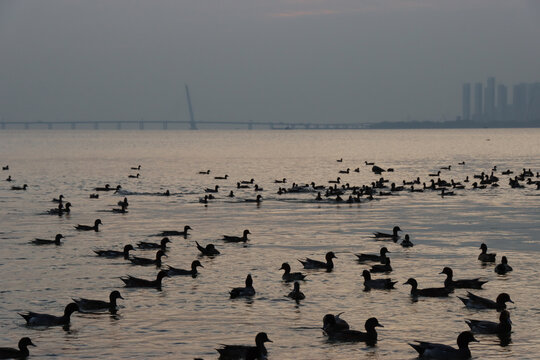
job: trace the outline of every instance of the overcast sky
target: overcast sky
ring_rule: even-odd
[[[463,82],[485,81],[489,75],[508,85],[540,80],[540,0],[0,0],[0,115],[5,120],[185,120],[189,118],[183,84],[189,84],[196,120],[233,121],[363,122],[394,121],[410,119],[453,119],[461,112],[461,86]]]

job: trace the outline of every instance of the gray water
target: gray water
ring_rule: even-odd
[[[456,278],[482,277],[490,281],[477,294],[494,299],[501,292],[508,292],[516,303],[509,307],[513,324],[512,344],[502,347],[496,337],[478,335],[479,343],[470,344],[474,359],[538,359],[540,341],[536,333],[540,308],[536,299],[540,286],[537,273],[540,253],[540,192],[532,186],[512,190],[501,170],[540,169],[540,129],[500,130],[470,130],[298,131],[0,131],[0,164],[11,168],[0,172],[0,297],[0,346],[15,346],[20,337],[29,335],[38,347],[30,348],[31,358],[56,359],[164,359],[217,358],[219,344],[253,344],[256,333],[264,330],[274,342],[267,344],[270,359],[413,359],[417,354],[406,342],[425,340],[454,345],[458,333],[467,329],[465,318],[498,321],[495,311],[467,310],[456,296],[466,292],[460,289],[447,299],[422,299],[412,302],[405,281],[414,276],[422,287],[442,286],[444,275],[438,275],[444,266],[452,266]],[[338,176],[351,185],[368,184],[378,178],[363,161],[375,161],[379,166],[396,170],[383,176],[397,183],[418,177],[425,181],[442,166],[452,165],[452,171],[443,171],[440,178],[459,181],[497,166],[501,187],[456,191],[458,196],[441,198],[436,192],[408,193],[359,204],[314,201],[315,193],[277,195],[276,179],[287,178],[287,188],[294,182],[325,184]],[[157,274],[156,268],[135,266],[122,259],[99,259],[91,250],[98,248],[120,249],[126,244],[161,239],[152,235],[162,230],[182,229],[187,224],[194,228],[189,238],[174,237],[165,264],[186,269],[195,258],[204,264],[197,278],[172,277],[163,280],[163,290],[124,288],[120,277],[128,274],[151,279]],[[16,312],[31,311],[60,314],[73,297],[104,299],[117,288],[123,296],[117,316],[74,313],[69,331],[58,327],[32,329]],[[363,330],[365,320],[375,315],[382,325],[377,346],[369,347],[362,343],[329,343],[321,330],[323,315],[340,311],[353,329]],[[394,271],[386,276],[398,281],[395,290],[364,292],[361,271],[369,267],[356,262],[355,252],[376,253],[382,245],[389,247]],[[293,285],[281,282],[281,263],[287,261],[294,270],[310,274],[301,287],[307,298],[298,304],[285,297]],[[482,241],[499,257],[506,255],[514,271],[504,277],[494,274],[493,265],[483,266],[477,259]],[[416,245],[408,250],[392,242],[375,241],[370,235],[375,231],[389,231],[398,224]],[[297,259],[308,257],[322,259],[328,250],[337,253],[334,272],[303,270]],[[246,275],[251,272],[257,294],[252,300],[229,299],[230,288],[243,285]],[[61,193],[73,204],[71,215],[59,217],[44,214]],[[261,206],[243,200],[257,196],[253,189],[236,190],[236,181],[253,179],[264,189]],[[212,259],[199,258],[195,243],[214,243],[223,254]],[[53,238],[57,232],[67,236],[62,246],[36,246],[29,243],[34,237]],[[123,194],[101,193],[99,199],[88,199],[93,187],[122,184]],[[245,228],[252,232],[248,245],[223,243],[222,234],[240,235]],[[198,201],[207,187],[221,186],[217,198],[206,206]],[[74,224],[91,224],[100,217],[104,224],[99,232],[76,232]],[[115,214],[107,212],[126,195],[129,201],[129,214]],[[11,191],[11,185],[29,184],[28,191]],[[138,251],[133,255],[153,257],[154,251]],[[232,189],[237,196],[232,200],[225,196]],[[155,195],[169,189],[171,197]],[[2,181],[9,175],[16,181],[10,183]],[[228,173],[229,180],[213,179]],[[139,171],[140,179],[127,178]],[[348,167],[351,174],[337,174]],[[129,170],[141,163],[141,171]],[[210,175],[197,174],[210,168]]]

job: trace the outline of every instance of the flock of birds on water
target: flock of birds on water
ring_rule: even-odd
[[[325,201],[356,203],[377,200],[382,197],[395,195],[404,191],[414,192],[437,191],[442,197],[456,195],[459,191],[476,190],[499,186],[500,179],[495,166],[490,173],[473,174],[474,183],[467,187],[470,180],[468,176],[461,182],[441,180],[441,171],[451,171],[452,165],[442,167],[435,173],[428,174],[430,181],[421,183],[420,178],[389,185],[384,176],[368,185],[356,186],[341,183],[341,176],[351,173],[349,168],[339,171],[340,176],[324,185],[294,183],[287,188],[287,178],[274,180],[274,184],[280,184],[277,195],[302,192],[316,194],[314,201]],[[468,309],[492,309],[499,313],[498,321],[465,319],[469,330],[461,332],[457,338],[457,347],[424,341],[417,341],[408,344],[417,351],[420,358],[439,359],[467,359],[471,357],[469,343],[478,341],[473,334],[497,335],[504,346],[510,343],[512,324],[506,304],[513,301],[508,293],[501,293],[494,299],[489,299],[467,291],[466,296],[457,296]],[[164,230],[155,235],[163,238],[158,242],[141,242],[125,245],[123,250],[93,249],[97,257],[118,258],[139,266],[152,266],[159,270],[155,279],[140,278],[128,275],[120,279],[126,288],[153,288],[160,291],[163,279],[172,276],[186,276],[197,277],[199,267],[205,268],[199,260],[192,261],[190,269],[182,269],[162,264],[162,257],[166,257],[171,236],[188,238],[191,227],[187,224],[182,230]],[[108,301],[82,298],[76,298],[66,306],[62,315],[53,315],[29,311],[19,314],[30,328],[36,327],[69,326],[71,315],[75,312],[87,313],[102,312],[118,313],[117,299],[124,299],[117,289],[110,293]],[[365,331],[353,330],[341,314],[324,314],[322,330],[330,342],[361,342],[374,347],[378,340],[376,327],[383,327],[375,316],[365,320]],[[397,282],[379,275],[393,272],[387,246],[382,246],[378,254],[355,254],[360,264],[371,264],[370,269],[362,270],[365,290],[392,290]],[[411,285],[410,295],[415,300],[420,297],[447,298],[457,289],[469,289],[480,290],[487,281],[480,278],[454,280],[453,268],[444,267],[440,274],[447,275],[442,287],[420,288],[417,279],[409,278],[403,285]],[[273,342],[264,331],[255,335],[255,345],[222,345],[217,350],[221,359],[267,359],[269,354],[264,343]],[[508,176],[508,186],[516,189],[527,187],[540,189],[540,173],[524,169],[515,175],[510,169],[500,174]],[[281,266],[283,282],[293,283],[293,290],[285,295],[298,303],[306,298],[300,288],[300,284],[309,275],[301,272],[292,272],[289,262],[284,262]],[[333,251],[328,251],[323,260],[307,258],[298,260],[305,269],[333,272],[336,256]],[[17,348],[0,347],[0,359],[19,359],[29,357],[29,346],[35,346],[29,337],[22,337]],[[373,232],[373,238],[407,247],[414,246],[407,233],[402,239],[400,226],[395,226],[391,232]],[[256,294],[251,273],[245,277],[245,286],[231,289],[229,293],[230,298],[252,297]],[[57,206],[47,211],[48,214],[62,216],[70,213],[72,205],[61,196],[52,200]],[[486,244],[482,242],[477,260],[485,264],[496,264],[496,254],[489,252]],[[220,256],[220,251],[211,243],[204,246],[195,242],[201,258]],[[107,184],[102,187],[96,187],[90,198],[99,199],[99,192],[124,194],[121,185],[114,187]],[[246,243],[251,232],[246,228],[241,235],[223,235],[222,241],[230,243]],[[506,256],[502,256],[500,263],[494,266],[494,272],[502,277],[513,270]],[[198,200],[206,206],[219,196],[220,186],[204,189],[206,195]],[[58,233],[54,239],[35,238],[30,244],[37,245],[61,245],[64,236]],[[252,189],[257,192],[265,191],[251,179],[236,182],[236,189]],[[100,231],[101,219],[96,219],[93,225],[75,225],[77,231]],[[152,258],[134,256],[129,252],[136,249],[157,251]],[[111,212],[126,214],[129,204],[126,196]],[[381,175],[394,169],[385,169],[366,161],[374,174]],[[263,197],[259,194],[254,198],[248,198],[243,201],[261,204]],[[12,191],[27,191],[29,185],[11,186]],[[228,180],[229,176],[214,176],[214,180]],[[210,175],[211,170],[199,171],[199,175]],[[141,173],[127,175],[130,178],[139,178]],[[232,189],[226,196],[230,198],[236,196]],[[167,191],[155,195],[170,196],[171,192]],[[141,171],[141,164],[130,169]],[[5,181],[15,181],[9,175]],[[9,171],[7,164],[2,170]],[[357,167],[353,172],[361,171]]]

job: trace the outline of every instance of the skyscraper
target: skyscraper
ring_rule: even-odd
[[[500,121],[507,121],[508,112],[507,109],[507,88],[504,84],[499,84],[497,87],[497,110],[496,108],[497,116],[497,120]]]
[[[464,83],[462,89],[462,119],[465,120],[470,120],[470,109],[471,91],[470,83]]]
[[[482,83],[476,83],[474,89],[474,109],[473,120],[478,121],[482,120],[482,101],[483,87]]]
[[[527,84],[521,83],[513,86],[513,105],[512,103],[513,120],[518,122],[525,121],[527,110]]]
[[[485,120],[490,121],[495,121],[495,77],[488,77],[486,89],[484,96],[485,96],[484,103],[485,107],[484,110]]]

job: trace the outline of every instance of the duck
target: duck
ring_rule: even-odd
[[[125,287],[141,287],[156,288],[157,290],[161,290],[162,284],[162,279],[169,276],[167,270],[161,270],[157,275],[156,280],[148,280],[135,277],[129,275],[126,277],[119,278],[125,283]]]
[[[207,193],[217,193],[219,190],[219,185],[215,185],[215,188],[214,189],[210,188],[206,188],[205,191]]]
[[[413,247],[414,245],[410,240],[410,238],[408,234],[406,234],[404,239],[401,243],[400,245],[403,247]]]
[[[242,359],[267,359],[267,350],[264,344],[266,342],[273,342],[270,340],[265,332],[261,332],[256,335],[255,340],[255,346],[239,345],[228,345],[222,344],[220,349],[216,349],[220,355],[219,359],[223,360]]]
[[[446,274],[447,276],[444,282],[445,287],[450,288],[462,288],[481,289],[482,285],[489,281],[482,281],[477,278],[473,279],[469,279],[453,280],[453,270],[449,267],[445,267],[440,274]]]
[[[165,252],[167,249],[167,244],[171,242],[169,238],[164,236],[160,242],[161,243],[148,242],[144,242],[142,241],[137,243],[137,247],[141,249],[160,249]]]
[[[97,199],[99,198],[99,194],[90,194],[89,197],[91,199]]]
[[[57,215],[61,216],[64,214],[68,214],[70,213],[70,209],[72,205],[70,202],[67,202],[64,208],[64,205],[60,202],[57,208],[54,208],[47,211],[48,214],[53,215]]]
[[[371,254],[362,254],[364,253],[359,254],[355,254],[357,257],[359,262],[372,261],[378,261],[382,264],[384,264],[386,258],[387,258],[386,254],[391,252],[389,251],[388,251],[387,247],[383,247],[380,249],[380,253],[379,255]]]
[[[198,174],[206,175],[210,174],[210,170],[205,170],[207,171],[199,171]]]
[[[201,246],[196,240],[197,249],[201,252],[201,255],[206,256],[215,256],[220,254],[220,253],[215,247],[213,244],[207,244],[206,247]]]
[[[291,269],[290,265],[286,262],[284,262],[279,270],[283,270],[285,271],[283,275],[282,274],[282,279],[286,282],[290,282],[298,280],[304,280],[307,275],[299,272],[295,272],[291,273]]]
[[[471,353],[469,347],[469,342],[478,342],[470,331],[465,331],[460,333],[457,340],[458,349],[448,345],[419,341],[415,344],[409,343],[409,345],[415,349],[419,353],[420,357],[424,358],[445,360],[452,359],[467,359],[471,358]]]
[[[284,183],[288,182],[286,180],[286,178],[282,178],[281,180],[276,179],[275,181],[274,179],[274,183]]]
[[[417,289],[418,285],[417,281],[413,278],[409,278],[404,284],[404,285],[408,284],[412,286],[410,294],[415,297],[419,296],[428,297],[448,297],[452,290],[446,287],[440,288],[433,288]]]
[[[228,178],[228,175],[226,174],[223,176],[215,176],[214,179],[220,180],[224,180]]]
[[[257,184],[255,184],[254,189],[254,191],[264,191],[264,189]]]
[[[253,287],[253,281],[251,275],[252,274],[248,274],[245,281],[245,287],[241,287],[233,288],[230,292],[230,297],[231,299],[241,297],[250,297],[255,295],[255,290]]]
[[[185,225],[183,231],[172,230],[162,231],[156,236],[182,236],[186,237],[190,234],[188,234],[188,230],[192,230],[192,229],[189,225]]]
[[[26,358],[30,355],[29,353],[28,346],[36,346],[29,337],[24,337],[19,340],[18,345],[18,349],[6,347],[0,347],[0,359],[21,359]]]
[[[239,182],[237,182],[237,189],[242,189],[249,188],[249,185],[243,184],[242,184]]]
[[[336,180],[329,180],[328,183],[336,184],[340,184],[341,178],[339,177],[337,177]]]
[[[53,197],[52,202],[58,203],[62,203],[63,199],[64,199],[64,195],[60,194],[58,198],[54,198]]]
[[[7,166],[2,166],[2,170],[9,170],[9,165],[5,165]]]
[[[436,172],[438,173],[431,173],[427,175],[431,177],[436,177],[440,176],[441,171],[440,170]]]
[[[138,173],[135,175],[131,175],[133,174],[128,175],[128,178],[139,178],[140,176],[140,174]]]
[[[501,263],[496,266],[494,270],[497,274],[502,275],[503,275],[513,270],[511,266],[509,264],[508,266],[508,261],[506,257],[507,256],[502,256]]]
[[[110,186],[110,184],[105,184],[105,186],[103,187],[97,187],[93,189],[96,191],[109,191],[113,189]]]
[[[386,171],[386,170],[376,165],[373,165],[371,171],[372,169],[372,172],[378,175],[382,174],[381,173]]]
[[[9,176],[4,180],[9,182],[13,181],[13,180],[10,174]]]
[[[470,328],[473,333],[480,334],[488,334],[507,335],[511,333],[512,323],[510,319],[510,314],[507,310],[503,310],[500,314],[499,319],[499,323],[494,322],[490,321],[480,320],[473,320],[469,319],[465,321]]]
[[[497,253],[487,253],[487,245],[484,243],[482,243],[480,247],[481,251],[481,254],[479,254],[478,259],[479,260],[483,262],[495,262],[496,254]]]
[[[482,309],[495,309],[499,312],[506,309],[506,302],[514,303],[510,298],[509,294],[505,293],[500,293],[497,297],[495,301],[482,297],[473,294],[467,291],[467,298],[458,297],[464,304],[467,308]]]
[[[384,264],[379,264],[373,265],[369,271],[372,273],[378,273],[391,272],[392,270],[390,258],[386,258]]]
[[[335,318],[329,318],[330,323],[325,331],[331,341],[350,342],[358,342],[362,341],[366,343],[371,346],[375,345],[377,341],[377,336],[376,327],[383,327],[374,316],[366,320],[365,325],[366,332],[362,332],[357,330],[352,330],[348,329],[344,330],[337,330],[333,325],[332,320],[336,321]]]
[[[194,279],[198,274],[197,267],[204,267],[200,262],[199,260],[196,260],[192,262],[191,266],[191,270],[188,270],[176,268],[170,266],[169,265],[167,269],[169,277],[170,276],[176,275],[183,276],[192,276]]]
[[[244,199],[245,202],[254,202],[258,204],[260,204],[261,203],[263,198],[262,199],[262,195],[258,194],[260,195],[257,195],[256,199]]]
[[[400,237],[398,234],[398,232],[402,231],[399,226],[394,226],[393,231],[392,229],[392,234],[385,233],[379,232],[373,232],[374,238],[381,239],[390,239],[394,240],[395,243]]]
[[[28,185],[26,184],[25,183],[22,187],[20,186],[13,186],[12,185],[11,190],[27,190]]]
[[[106,310],[113,314],[117,313],[117,299],[124,299],[121,295],[119,291],[115,290],[109,294],[109,301],[97,300],[88,299],[84,298],[75,298],[71,299],[78,305],[80,312],[93,312],[102,311]]]
[[[209,195],[205,195],[204,198],[199,198],[199,203],[208,204],[209,197],[207,196]]]
[[[69,325],[71,316],[73,312],[79,311],[79,306],[75,303],[69,303],[65,308],[63,316],[57,316],[46,314],[30,312],[26,313],[19,313],[26,321],[28,326],[52,326]]]
[[[390,278],[382,279],[372,279],[371,277],[371,273],[367,270],[363,270],[362,275],[364,278],[364,285],[366,290],[375,289],[393,289],[395,284],[397,283],[397,281],[393,281],[392,282]]]
[[[239,182],[242,184],[253,184],[255,180],[252,178],[249,180],[243,180]]]
[[[141,169],[141,165],[136,166],[138,167],[131,167],[131,170],[140,170]]]
[[[135,251],[135,250],[133,246],[134,245],[128,244],[124,246],[123,251],[113,250],[93,250],[97,255],[101,257],[112,258],[124,257],[125,260],[129,259],[129,251]]]
[[[121,201],[118,201],[117,205],[122,207],[126,207],[126,209],[129,205],[127,197],[123,197],[125,198]]]
[[[251,234],[249,230],[247,229],[246,229],[243,231],[243,235],[240,237],[237,236],[223,235],[223,240],[227,242],[246,242],[249,240],[247,236],[249,234]]]
[[[295,281],[294,284],[294,289],[286,296],[294,300],[299,301],[305,299],[305,297],[304,293],[300,291],[300,283],[297,281]]]
[[[164,251],[160,250],[158,251],[157,251],[155,259],[146,258],[140,257],[132,257],[127,259],[133,263],[131,264],[145,266],[154,265],[159,268],[160,266],[161,268],[161,259],[163,256],[167,257],[167,256]]]
[[[60,240],[60,239],[65,238],[62,234],[56,234],[55,238],[54,240],[35,238],[32,242],[33,244],[38,245],[52,245],[52,244],[56,245],[60,245],[62,244]]]
[[[231,197],[235,197],[235,195],[233,191],[231,190],[228,195],[228,197],[233,198]]]
[[[327,252],[325,256],[326,262],[321,261],[308,258],[304,260],[299,260],[297,261],[301,262],[305,269],[325,269],[329,272],[333,270],[334,265],[333,260],[334,258],[338,259],[332,251],[328,252]]]
[[[103,225],[103,224],[100,219],[96,219],[94,223],[94,226],[84,225],[79,224],[74,228],[80,231],[89,231],[93,230],[96,232],[100,231],[99,230],[99,228],[98,228],[100,224]]]
[[[326,332],[331,331],[339,331],[348,330],[350,327],[348,323],[343,319],[340,318],[340,315],[344,313],[343,312],[336,315],[330,314],[326,314],[323,318],[323,325],[322,330]]]
[[[342,174],[349,174],[350,172],[350,168],[345,169],[347,170],[339,170],[339,173]]]

